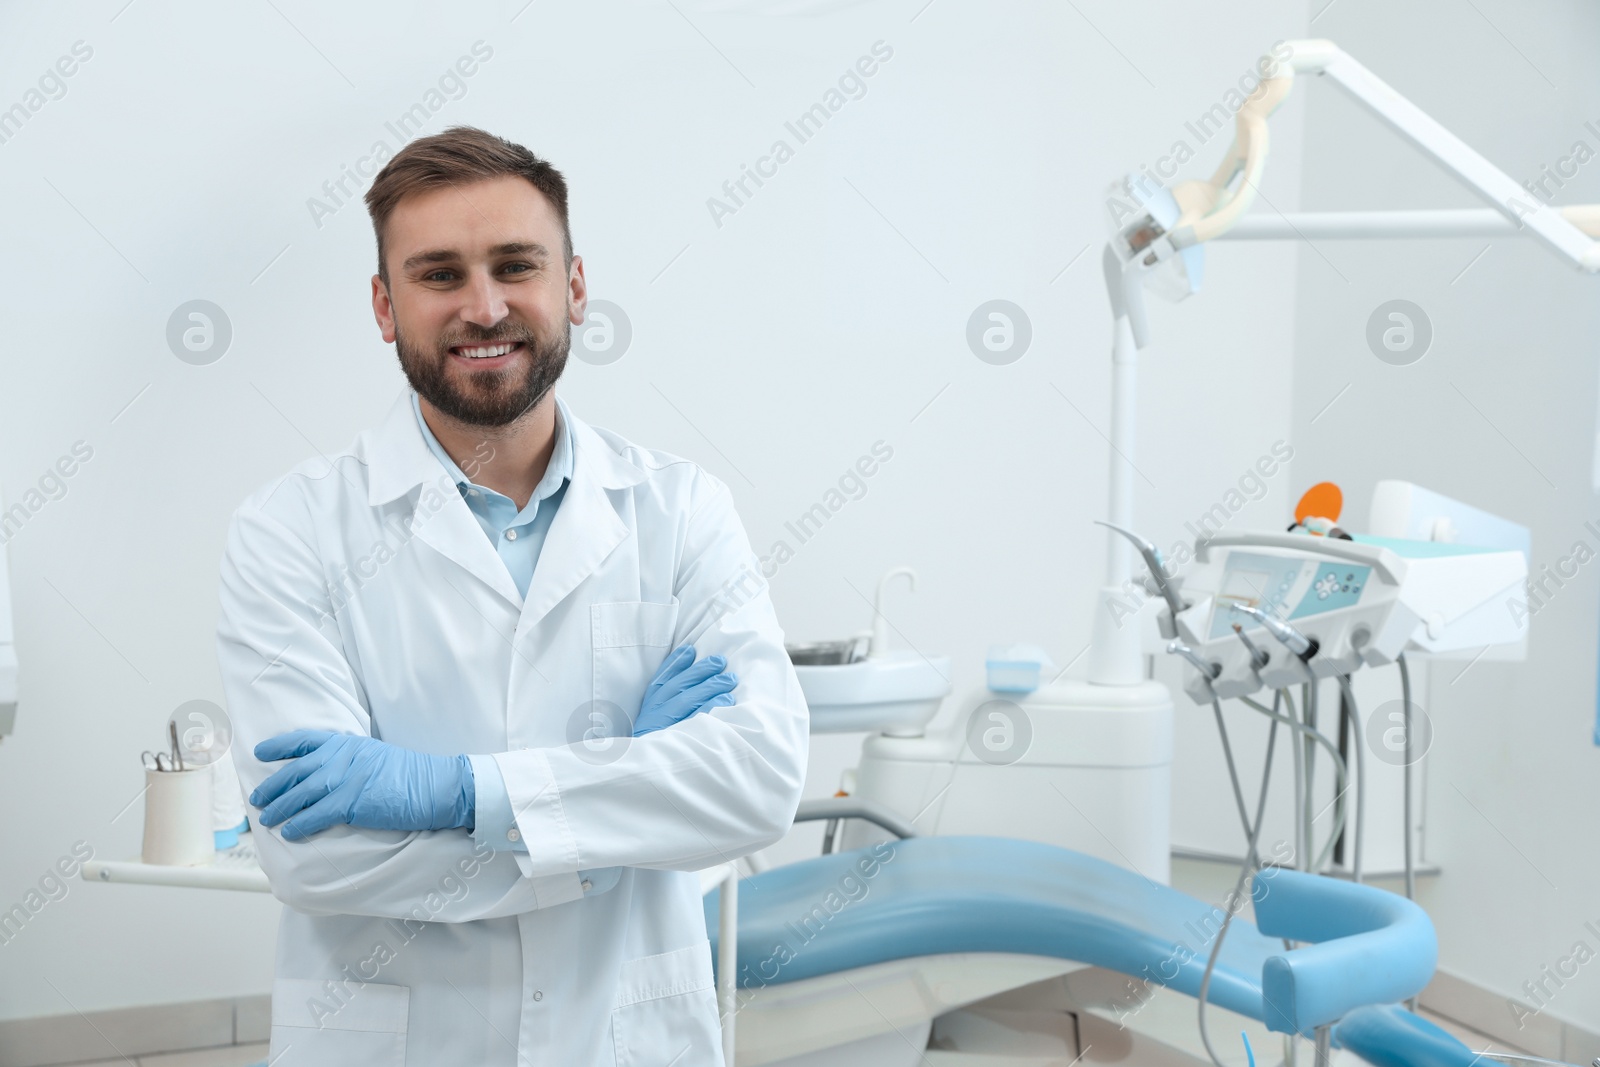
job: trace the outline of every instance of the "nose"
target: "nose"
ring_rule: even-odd
[[[501,286],[490,275],[475,272],[463,292],[463,306],[460,313],[463,320],[487,329],[493,328],[508,316],[508,309]]]

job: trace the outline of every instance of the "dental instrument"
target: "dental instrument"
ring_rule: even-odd
[[[147,771],[170,772],[183,772],[186,768],[178,740],[175,722],[168,721],[169,751],[154,753],[147,749],[141,753],[141,763]]]
[[[1315,640],[1308,638],[1293,627],[1251,605],[1236,602],[1228,605],[1231,610],[1251,617],[1259,623],[1275,638],[1303,661],[1309,661],[1317,652],[1318,646]],[[1213,678],[1220,673],[1220,664],[1213,674]]]
[[[1170,616],[1174,617],[1184,609],[1185,605],[1180,598],[1157,548],[1154,544],[1126,527],[1102,520],[1094,520],[1096,524],[1104,526],[1120,534],[1138,549],[1147,567],[1151,582],[1167,604]]]
[[[1270,657],[1266,652],[1258,648],[1245,633],[1242,626],[1238,623],[1233,623],[1232,629],[1249,652],[1250,662],[1253,669],[1257,670],[1266,665]]]

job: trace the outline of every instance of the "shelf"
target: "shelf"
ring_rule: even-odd
[[[236,847],[216,852],[216,860],[208,866],[186,867],[149,865],[137,859],[118,861],[91,860],[84,863],[81,870],[82,880],[93,882],[154,885],[270,893],[269,881],[257,862],[252,840],[246,835]],[[702,895],[716,889],[726,877],[729,865],[724,864],[699,872]]]
[[[269,881],[257,862],[252,840],[246,835],[239,844],[230,849],[218,851],[212,864],[195,867],[161,866],[147,864],[138,859],[120,861],[108,860],[91,860],[84,863],[80,875],[85,881],[97,882],[170,886],[270,893]]]

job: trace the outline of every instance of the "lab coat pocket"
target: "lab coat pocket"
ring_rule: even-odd
[[[671,952],[629,960],[623,965],[613,1017],[613,1033],[618,1067],[703,1067],[722,1064],[720,1026],[714,988],[709,942],[703,939],[694,944]]]
[[[646,686],[671,650],[679,608],[678,599],[665,603],[643,602],[612,602],[591,604],[593,663],[593,695],[595,711],[614,715],[618,710],[629,724],[637,717]]]
[[[371,983],[352,986],[307,979],[279,979],[274,982],[271,1003],[271,1033],[270,1060],[275,1067],[349,1067],[356,1065],[379,1067],[400,1067],[405,1063],[410,987]]]

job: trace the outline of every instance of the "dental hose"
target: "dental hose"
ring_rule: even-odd
[[[1356,814],[1352,851],[1352,879],[1355,884],[1361,884],[1363,873],[1364,823],[1365,810],[1364,803],[1364,746],[1359,739],[1355,747],[1355,773],[1354,777]],[[1338,685],[1355,721],[1359,722],[1359,712],[1347,675],[1339,675]]]
[[[1312,843],[1306,836],[1304,813],[1305,803],[1304,753],[1303,738],[1291,738],[1290,745],[1293,769],[1293,818],[1295,849],[1295,863],[1298,869],[1306,869],[1312,849]],[[1291,693],[1285,688],[1282,693],[1286,701],[1290,717],[1296,721],[1293,725],[1298,726],[1299,713]],[[1257,711],[1262,709],[1257,704]]]
[[[1227,902],[1228,908],[1210,953],[1198,995],[1198,1028],[1204,1046],[1215,1067],[1226,1067],[1212,1046],[1207,1029],[1206,1010],[1210,981],[1226,934],[1245,883],[1258,867],[1258,840],[1264,821],[1264,812],[1268,795],[1279,716],[1269,712],[1274,720],[1268,736],[1262,781],[1253,825],[1246,821],[1247,841],[1246,856],[1232,895]],[[1242,815],[1242,791],[1230,757],[1229,766],[1236,794],[1240,798]],[[1218,720],[1221,725],[1220,705],[1217,705]]]
[[[1348,787],[1348,778],[1344,762],[1331,742],[1319,732],[1308,728],[1302,723],[1275,713],[1249,697],[1239,697],[1241,702],[1269,718],[1284,723],[1294,730],[1313,739],[1327,750],[1333,762],[1336,778],[1337,796],[1342,796]],[[1321,853],[1317,857],[1310,870],[1314,872],[1320,870],[1327,862],[1340,834],[1345,827],[1346,813],[1339,809],[1335,814],[1333,827]],[[1285,691],[1284,696],[1293,707],[1292,697]]]
[[[1216,1067],[1226,1067],[1210,1043],[1205,1012],[1211,979],[1227,932],[1235,913],[1233,907],[1238,901],[1246,883],[1258,867],[1258,850],[1259,836],[1263,826],[1277,727],[1280,723],[1305,736],[1291,742],[1291,749],[1298,757],[1300,741],[1309,739],[1324,746],[1331,756],[1340,793],[1348,786],[1344,763],[1331,743],[1318,732],[1289,716],[1284,716],[1247,697],[1240,697],[1240,701],[1273,721],[1273,727],[1269,735],[1263,778],[1254,823],[1249,829],[1246,856],[1222,923],[1210,952],[1198,995],[1198,1025],[1203,1044]],[[1325,849],[1315,866],[1321,868],[1343,828],[1344,814],[1341,810],[1337,815]],[[1275,708],[1279,698],[1287,702],[1293,713],[1294,705],[1292,694],[1286,690],[1279,690],[1274,703]],[[1303,822],[1297,813],[1297,830]]]
[[[1304,793],[1298,816],[1303,820],[1304,834],[1309,852],[1314,841],[1312,808],[1314,801],[1314,780],[1315,744],[1309,736],[1300,739],[1305,751]],[[1317,687],[1314,678],[1301,686],[1301,721],[1311,730],[1317,730]]]
[[[1404,752],[1403,781],[1403,817],[1404,821],[1403,846],[1405,880],[1404,885],[1406,899],[1415,901],[1415,870],[1413,848],[1412,775],[1412,735],[1411,690],[1409,669],[1405,654],[1401,652],[1397,658],[1402,690],[1402,720]],[[1417,997],[1413,996],[1407,1003],[1408,1009],[1415,1013],[1417,1007]]]
[[[1244,834],[1248,840],[1251,832],[1251,823],[1249,818],[1224,719],[1221,710],[1219,698],[1212,692],[1212,704],[1224,756]],[[1272,727],[1276,730],[1276,722]]]
[[[1405,894],[1408,900],[1415,900],[1415,872],[1413,848],[1412,775],[1412,747],[1411,690],[1409,669],[1406,657],[1403,652],[1396,657],[1402,688],[1403,718],[1404,762],[1403,772],[1404,780],[1403,815],[1405,824],[1404,841]]]

